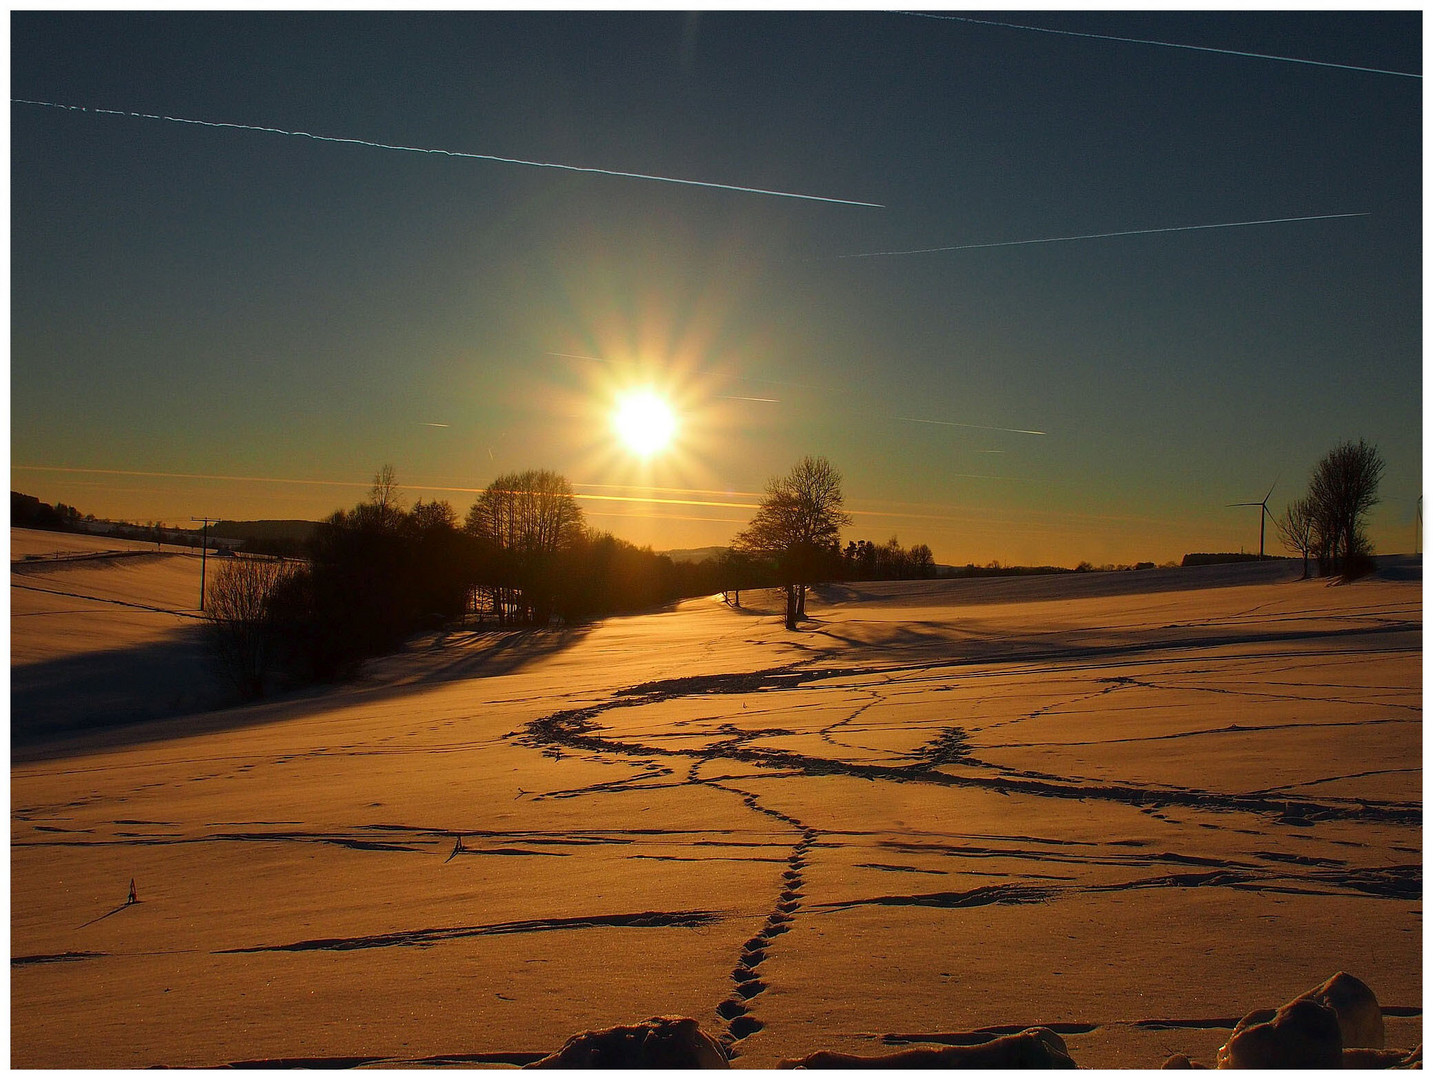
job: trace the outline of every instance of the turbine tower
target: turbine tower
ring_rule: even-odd
[[[1246,502],[1226,505],[1233,507],[1248,506],[1257,506],[1261,507],[1260,522],[1260,544],[1259,559],[1265,558],[1264,550],[1265,542],[1265,517],[1273,519],[1273,515],[1268,509],[1267,504],[1277,483],[1277,478],[1262,501],[1254,502]]]

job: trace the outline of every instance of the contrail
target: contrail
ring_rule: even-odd
[[[1045,435],[1049,433],[1041,431],[898,416],[886,417],[900,421],[985,430],[1038,435]],[[702,371],[697,373],[732,379],[805,389],[821,393],[839,393],[835,388],[748,377],[713,371]],[[586,361],[616,366],[620,362],[589,355],[546,352],[545,356]],[[720,400],[744,401],[779,404],[781,399],[765,397],[726,395],[713,395]],[[913,252],[868,253],[871,254],[909,254]],[[865,256],[847,255],[840,258],[853,258]]]
[[[155,471],[126,470],[38,465],[12,465],[12,471],[72,473],[151,478],[164,478],[265,483],[280,483],[319,486],[368,488],[372,482],[362,483],[354,481],[305,479],[281,477],[264,477]]]
[[[759,509],[759,504],[721,501],[632,496],[606,495],[592,493],[574,492],[574,499],[609,502],[636,503],[646,505],[663,505],[709,507],[732,509]]]
[[[699,187],[759,195],[883,209],[884,204],[816,195],[600,168],[504,157],[496,155],[385,143],[349,137],[331,136],[267,126],[203,120],[165,115],[89,107],[38,100],[12,98],[11,103],[104,115],[166,121],[172,123],[260,132],[324,142],[354,145],[372,148],[486,161]]]
[[[1147,45],[1236,56],[1402,77],[1421,79],[1421,74],[1300,58],[1213,47],[1049,28],[953,15],[908,11],[904,11],[897,14],[986,25],[1051,34]]]
[[[1104,238],[1243,227],[1284,223],[1340,219],[1370,216],[1370,212],[1358,212],[1281,218],[1118,231],[1100,233],[945,246],[920,249],[895,250],[857,253],[835,256],[843,259],[922,254],[1065,242]]]
[[[629,485],[611,485],[576,483],[573,487],[662,492],[668,495],[706,495],[721,496],[718,500],[642,495],[621,495],[574,492],[575,498],[594,501],[744,509],[756,509],[756,504],[737,500],[760,497],[760,493]],[[307,485],[325,487],[371,488],[371,482],[216,474],[37,465],[12,465],[12,471],[70,473],[114,476]],[[461,486],[413,483],[406,486],[412,491],[481,494],[486,488]]]
[[[898,416],[893,418],[899,421],[992,431],[1027,434],[1043,436],[1049,434],[1044,431],[993,426]]]
[[[694,489],[647,485],[590,483],[584,482],[574,482],[574,488],[585,488],[628,491],[640,491],[674,493],[684,495],[706,495],[721,496],[728,499],[737,498],[762,498],[763,492],[738,491],[723,489]]]
[[[806,384],[741,375],[735,373],[708,369],[696,369],[691,374],[700,375],[731,380],[818,391],[824,388]],[[543,355],[555,358],[581,360],[616,367],[640,367],[639,362],[614,360],[603,357],[547,351]],[[776,399],[751,398],[742,400],[773,401]]]

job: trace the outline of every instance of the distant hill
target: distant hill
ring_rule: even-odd
[[[706,547],[689,549],[675,549],[663,551],[657,553],[671,558],[674,563],[699,563],[706,560],[718,558],[729,549],[723,546]]]
[[[247,521],[225,520],[210,524],[210,534],[239,540],[243,551],[283,556],[300,556],[319,523],[303,520],[270,520]]]
[[[222,535],[263,539],[283,539],[303,542],[310,539],[318,523],[304,520],[271,520],[245,521],[225,520],[210,524],[211,531]]]

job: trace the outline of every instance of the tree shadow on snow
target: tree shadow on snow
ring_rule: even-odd
[[[241,704],[207,649],[202,626],[183,628],[164,641],[11,667],[11,762],[34,761],[283,721],[296,715],[296,704],[316,709],[340,702],[373,701],[406,695],[450,681],[508,675],[576,644],[592,627],[501,629],[449,632],[415,639],[401,652],[369,661],[356,679],[342,683],[304,685],[253,703]]]

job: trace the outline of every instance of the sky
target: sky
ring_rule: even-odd
[[[107,517],[186,524],[191,517],[318,519],[361,500],[378,468],[391,463],[408,499],[449,499],[461,516],[492,479],[521,469],[554,469],[572,481],[591,526],[660,550],[726,544],[749,520],[766,483],[810,453],[842,470],[852,539],[929,544],[938,562],[1073,565],[1179,560],[1186,552],[1259,550],[1260,500],[1275,514],[1303,493],[1317,459],[1346,439],[1376,443],[1387,465],[1369,531],[1380,553],[1413,551],[1421,483],[1422,13],[997,11],[928,12],[11,13],[11,488]],[[619,393],[650,386],[672,403],[680,426],[670,449],[641,459],[625,449],[608,422]]]

